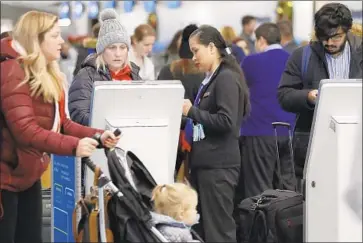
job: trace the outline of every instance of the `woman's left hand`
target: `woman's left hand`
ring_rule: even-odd
[[[106,130],[101,136],[100,140],[101,140],[103,146],[107,148],[114,148],[117,144],[120,138],[120,135],[116,137],[113,133],[112,131]]]
[[[192,104],[190,100],[188,99],[184,99],[183,108],[183,115],[186,116],[187,116],[187,115],[189,111],[192,106]]]

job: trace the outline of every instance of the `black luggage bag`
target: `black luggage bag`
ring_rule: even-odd
[[[238,220],[237,238],[239,243],[275,242],[278,243],[298,243],[303,242],[303,208],[304,198],[302,194],[292,191],[276,189],[277,190],[270,189],[265,191],[261,194],[256,196],[244,199],[238,206]],[[290,152],[293,153],[292,146],[292,134],[290,124],[281,122],[277,122],[272,124],[275,130],[277,157],[277,171],[281,186],[282,184],[282,179],[280,171],[280,161],[276,126],[286,126],[289,130],[289,134]]]

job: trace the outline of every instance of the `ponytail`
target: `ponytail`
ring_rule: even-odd
[[[249,89],[247,85],[243,71],[231,51],[230,47],[225,47],[227,48],[219,49],[221,57],[222,62],[221,63],[226,66],[225,67],[238,74],[239,74],[240,78],[240,83],[242,88],[243,96],[243,117],[245,117],[249,115],[251,109],[250,102],[250,98]]]

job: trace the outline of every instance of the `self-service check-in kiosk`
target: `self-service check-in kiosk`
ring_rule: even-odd
[[[347,196],[347,192],[352,190],[352,171],[355,171],[355,176],[362,178],[362,157],[357,157],[355,150],[359,149],[359,144],[361,149],[362,143],[357,143],[357,133],[362,131],[359,127],[362,111],[362,80],[322,80],[319,91],[319,95],[315,110],[309,145],[305,167],[305,178],[306,202],[304,214],[304,242],[362,242],[362,217],[360,209],[360,216],[352,209]],[[362,206],[362,193],[359,197],[355,197],[356,202],[352,203]]]
[[[125,150],[129,150],[136,154],[145,165],[155,179],[157,183],[172,183],[174,180],[174,173],[177,150],[181,120],[184,95],[184,89],[180,81],[138,81],[136,82],[96,82],[94,88],[91,123],[92,127],[103,129],[114,129],[119,128],[122,132],[122,136],[118,145]],[[107,162],[103,151],[100,150],[95,152],[91,159],[97,162],[105,173],[108,174]],[[86,189],[88,191],[93,181],[93,176],[87,176],[93,172],[87,171],[86,176]]]

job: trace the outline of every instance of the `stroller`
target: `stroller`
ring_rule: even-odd
[[[112,196],[112,197],[106,208],[102,196],[100,196],[98,202],[100,214],[99,215],[99,225],[104,226],[105,224],[104,210],[108,210],[109,222],[109,227],[113,233],[114,242],[169,242],[157,229],[154,225],[150,211],[152,210],[151,193],[156,184],[154,179],[146,168],[133,152],[127,152],[120,148],[116,148],[110,151],[105,150],[111,179],[104,175],[96,165],[88,158],[83,158],[82,162],[88,166],[93,171],[98,171],[98,195],[103,195],[106,189]],[[99,232],[100,238],[102,242],[107,242],[106,232],[104,227],[100,227]],[[192,229],[192,235],[196,242],[203,242],[203,241]],[[120,131],[116,130],[115,134]]]

